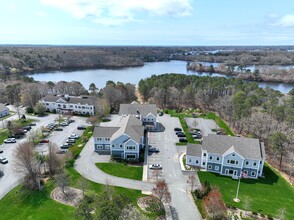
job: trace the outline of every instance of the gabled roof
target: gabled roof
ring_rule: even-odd
[[[236,153],[244,159],[244,158],[240,153],[237,148],[233,147],[235,146],[233,144],[227,151],[223,153],[223,156],[230,155],[228,154]]]
[[[64,101],[65,103],[76,104],[80,103],[81,104],[96,105],[97,101],[97,98],[94,96],[87,96],[85,95],[80,97],[78,96],[68,96],[68,97],[57,95],[48,95],[42,98],[42,100],[46,102],[55,102],[60,99]]]
[[[120,104],[119,116],[120,115],[140,115],[140,114],[144,116],[149,115],[147,114],[152,113],[155,117],[157,114],[157,109],[155,104],[139,104],[133,103],[135,104]]]
[[[220,135],[209,134],[208,136],[204,136],[202,144],[200,145],[202,150],[207,150],[208,153],[212,153],[222,155],[230,153],[235,152],[244,158],[248,159],[252,159],[261,160],[265,158],[265,154],[264,147],[263,143],[259,141],[259,139],[239,137],[234,137],[230,136]],[[187,148],[187,155],[196,156],[200,156],[199,152],[194,149],[188,145]]]
[[[9,108],[5,106],[5,105],[0,103],[0,112],[2,112],[8,110],[9,112]]]
[[[133,116],[129,115],[127,116],[122,116],[122,117],[119,124],[120,128],[115,132],[111,138],[111,140],[113,140],[124,134],[125,134],[138,143],[140,143],[140,140],[141,138],[144,134],[144,127],[142,126],[142,122]]]
[[[119,128],[120,127],[102,127],[98,126],[100,127],[95,127],[93,135],[95,137],[106,137],[110,138]]]
[[[202,153],[202,145],[198,144],[192,144],[188,143],[186,153],[186,155],[197,156],[197,157],[201,157]]]

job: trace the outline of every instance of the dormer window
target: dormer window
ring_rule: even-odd
[[[233,152],[232,156],[235,157],[235,154]]]
[[[204,153],[203,156],[206,157],[206,153]]]

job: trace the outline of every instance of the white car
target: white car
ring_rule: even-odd
[[[2,157],[0,157],[0,163],[4,164],[8,163],[8,160],[6,158]]]
[[[149,169],[162,169],[162,166],[159,164],[151,164],[153,165],[149,165]]]
[[[67,137],[70,139],[78,139],[80,136],[76,134],[72,134]]]
[[[16,143],[16,139],[14,138],[7,138],[9,139],[5,139],[4,142],[5,143]]]

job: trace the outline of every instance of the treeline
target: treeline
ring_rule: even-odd
[[[187,65],[187,69],[199,72],[218,73],[239,78],[242,79],[252,81],[277,82],[286,83],[290,83],[288,84],[294,83],[294,68],[281,68],[270,66],[255,66],[255,69],[252,71],[244,65],[231,65],[219,64],[218,66],[208,65],[208,66],[198,62],[189,62]]]
[[[128,83],[125,84],[120,82],[107,81],[105,87],[99,90],[95,85],[95,83],[91,83],[87,90],[80,82],[74,81],[70,82],[62,81],[56,83],[50,82],[39,82],[30,77],[18,75],[14,75],[7,80],[0,80],[0,103],[8,103],[18,105],[23,105],[28,108],[33,109],[41,98],[49,94],[65,95],[66,94],[71,96],[92,95],[97,97],[97,104],[96,108],[100,118],[112,112],[118,112],[120,103],[130,103],[137,100],[135,93],[136,90],[135,85]]]
[[[152,103],[156,103],[161,109],[176,109],[180,111],[184,108],[199,108],[208,111],[215,111],[233,127],[236,132],[245,134],[247,136],[259,138],[266,143],[266,149],[268,156],[268,160],[274,164],[282,162],[280,168],[292,173],[294,161],[293,156],[294,132],[294,89],[288,94],[284,95],[277,91],[268,88],[264,89],[258,87],[257,83],[250,83],[234,78],[229,79],[221,77],[201,77],[189,75],[173,74],[164,74],[166,75],[152,76],[139,82],[139,90],[145,101]],[[275,139],[278,138],[280,142]]]

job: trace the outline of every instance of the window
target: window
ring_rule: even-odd
[[[201,163],[204,165],[202,166],[205,166],[205,162]]]
[[[105,141],[110,141],[110,138],[105,138]]]
[[[253,171],[251,171],[251,176],[255,176],[257,174]]]
[[[70,108],[73,108],[73,105],[70,105]]]
[[[84,105],[83,107],[82,105],[82,109],[85,109]]]
[[[103,145],[96,145],[96,148],[99,149],[103,149]]]
[[[206,153],[204,153],[203,155],[205,158],[206,154]]]
[[[216,160],[219,161],[219,159],[221,158],[217,157]]]
[[[58,107],[61,107],[60,103],[59,105],[58,103]]]
[[[212,160],[212,156],[210,156],[209,159]]]
[[[102,141],[102,138],[97,138],[97,141]]]
[[[208,165],[208,169],[212,169],[212,165]]]
[[[136,159],[136,155],[132,154],[127,154],[126,157],[128,159]]]
[[[63,108],[66,108],[66,105],[63,105]]]
[[[126,149],[129,150],[135,150],[136,148],[136,146],[127,146]]]
[[[247,161],[246,160],[245,165],[249,165],[249,161]]]
[[[218,171],[219,171],[219,166],[215,166],[215,170]]]
[[[124,145],[120,144],[120,148],[123,148],[123,146]]]
[[[46,105],[49,105],[49,103],[46,103]]]
[[[196,164],[198,164],[198,160],[196,160]]]
[[[110,149],[110,145],[105,145],[105,149]]]
[[[233,152],[232,156],[235,157],[235,154]]]
[[[189,163],[191,163],[191,159],[189,159]]]
[[[248,171],[246,170],[242,171],[247,175],[248,175]]]
[[[228,165],[230,162],[230,160],[227,160]]]
[[[254,161],[253,166],[256,166],[258,164],[255,162]]]
[[[114,146],[116,145],[112,145],[112,148],[116,147]]]

